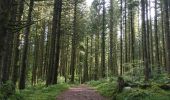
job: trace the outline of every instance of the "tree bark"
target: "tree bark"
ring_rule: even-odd
[[[109,67],[111,70],[112,75],[116,74],[114,72],[114,70],[113,65],[114,67],[113,63],[114,65],[113,61],[114,57],[113,59],[113,18],[114,20],[113,11],[113,0],[110,0],[110,57],[109,55],[110,59],[109,57],[110,62],[109,60],[110,64],[109,63],[110,66]]]
[[[13,64],[14,62],[13,67],[14,65],[12,75],[12,80],[15,86],[18,78],[18,73],[19,69],[18,71],[19,67],[19,40],[20,42],[19,38],[20,34],[19,32],[15,34],[14,39],[14,45],[15,43],[14,49],[14,53]],[[18,2],[19,6],[18,9],[18,13],[19,13],[17,17],[18,25],[22,24],[21,23],[21,19],[24,9],[24,0],[19,0]]]
[[[1,79],[0,82],[1,80],[3,84],[4,83],[7,81],[7,77],[8,73],[7,74],[8,69],[5,65],[4,67],[4,62],[2,61],[6,58],[4,58],[5,54],[6,51],[5,51],[7,40],[6,40],[9,33],[8,32],[8,25],[11,17],[10,16],[10,12],[12,5],[12,0],[1,0],[0,3],[0,23],[1,21],[0,26],[0,48],[1,46],[0,51],[0,66],[2,73],[0,72],[1,73],[0,78]]]
[[[146,5],[145,0],[141,0],[142,12],[142,31],[143,45],[143,51],[144,59],[144,63],[145,69],[144,67],[145,77],[145,81],[148,81],[149,79],[149,66],[148,61],[149,59],[148,58],[147,45],[147,38],[146,40],[147,36],[146,32],[146,28],[145,24],[146,26],[145,19],[146,19],[145,16],[145,3]]]
[[[75,0],[74,5],[74,16],[73,25],[73,29],[72,44],[71,59],[71,65],[70,63],[71,73],[71,82],[74,83],[75,76],[75,72],[76,60],[76,47],[77,49],[76,45],[76,41],[77,27],[77,2],[79,1]]]
[[[24,43],[23,52],[22,59],[21,72],[19,84],[19,89],[25,89],[26,77],[26,70],[28,59],[27,55],[28,57],[28,52],[29,38],[30,30],[31,26],[29,26],[25,28],[25,32],[24,33],[25,37],[24,38]],[[34,0],[31,0],[30,3],[28,14],[27,20],[26,24],[27,22],[27,25],[30,25],[32,18],[31,20],[32,16],[32,13],[34,4]]]
[[[155,0],[155,22],[154,20],[155,24],[155,39],[156,51],[156,55],[157,69],[157,73],[160,74],[161,72],[160,64],[160,60],[159,47],[158,33],[157,24],[157,0]]]
[[[163,0],[164,4],[165,17],[165,21],[164,19],[165,23],[164,21],[165,27],[166,40],[167,50],[167,55],[166,53],[167,57],[167,64],[168,74],[170,74],[170,35],[169,22],[169,15],[168,4],[168,0]]]
[[[102,70],[101,68],[102,79],[103,78],[106,76],[105,73],[106,75],[105,70],[106,72],[105,63],[105,15],[106,11],[105,4],[105,0],[102,1],[103,5],[103,17],[102,30],[102,46],[101,44],[102,49],[101,60],[101,66]]]

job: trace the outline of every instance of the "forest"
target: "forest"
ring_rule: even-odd
[[[170,0],[0,0],[0,100],[170,100]]]

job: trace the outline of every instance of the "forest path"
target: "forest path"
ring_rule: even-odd
[[[79,85],[81,86],[72,87],[68,90],[64,92],[58,97],[57,96],[56,100],[108,100],[102,96],[98,93],[96,92],[97,91],[91,88],[86,85]]]

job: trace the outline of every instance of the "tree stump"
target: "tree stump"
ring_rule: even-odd
[[[118,87],[117,85],[117,91],[118,93],[122,92],[125,85],[124,79],[122,77],[118,77],[117,83]]]

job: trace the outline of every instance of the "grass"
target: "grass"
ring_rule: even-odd
[[[58,85],[53,85],[48,87],[42,86],[40,86],[30,87],[26,89],[19,92],[18,90],[15,95],[11,96],[9,100],[55,100],[58,95],[69,88],[69,85],[67,84],[56,84]]]

